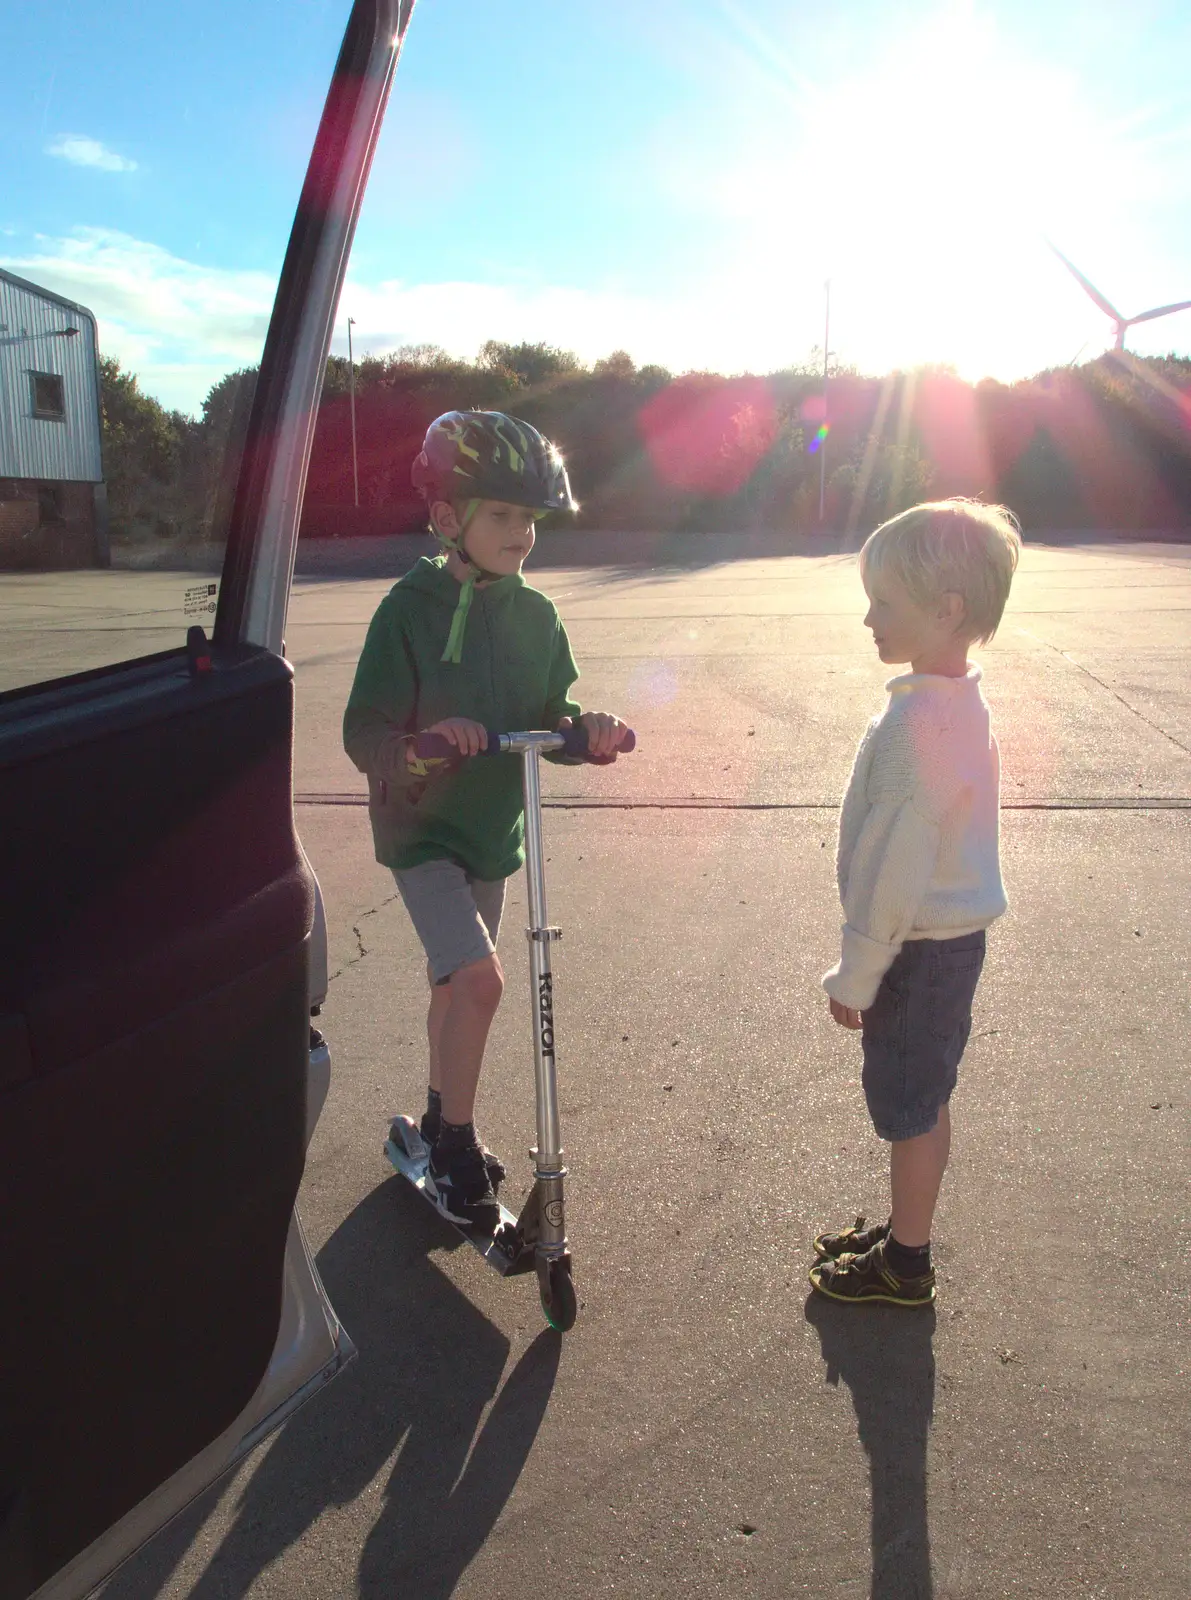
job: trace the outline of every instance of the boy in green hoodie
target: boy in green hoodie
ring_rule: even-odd
[[[390,868],[427,956],[431,995],[428,1019],[429,1089],[421,1133],[432,1148],[425,1190],[448,1220],[491,1232],[500,1218],[494,1190],[505,1170],[477,1139],[474,1104],[487,1036],[502,994],[503,974],[495,949],[507,878],[524,862],[520,758],[504,754],[476,761],[461,759],[487,748],[486,730],[561,729],[579,717],[587,729],[591,758],[612,761],[626,729],[614,715],[582,712],[569,695],[578,674],[561,620],[551,600],[524,582],[520,568],[534,545],[534,520],[549,510],[576,510],[560,452],[528,424],[496,412],[451,412],[433,422],[413,467],[413,481],[428,503],[431,529],[444,551],[437,559],[423,558],[384,597],[370,625],[344,718],[344,749],[369,781],[369,808],[377,860]],[[418,760],[413,739],[420,730],[443,734],[461,754],[457,762]]]

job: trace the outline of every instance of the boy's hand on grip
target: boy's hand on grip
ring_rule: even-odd
[[[614,715],[607,713],[583,712],[578,720],[587,731],[589,759],[596,761],[610,762],[615,760],[616,753],[628,730],[627,725]],[[573,725],[571,717],[563,717],[558,726],[559,732]]]
[[[831,1015],[837,1024],[856,1031],[862,1027],[862,1014],[859,1010],[845,1006],[833,998],[829,997],[829,1004]]]
[[[473,756],[487,748],[487,731],[483,724],[466,718],[456,717],[443,720],[421,731],[439,735],[445,738],[464,756]],[[407,759],[412,765],[415,760],[413,743],[407,747]]]

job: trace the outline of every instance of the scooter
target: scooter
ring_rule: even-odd
[[[536,1270],[542,1307],[548,1324],[562,1333],[571,1329],[577,1317],[577,1302],[565,1222],[564,1185],[567,1170],[562,1162],[550,945],[561,936],[561,930],[548,924],[545,897],[539,757],[544,752],[560,751],[575,758],[587,758],[587,731],[580,723],[560,732],[488,733],[485,754],[512,753],[522,757],[531,988],[535,1073],[537,1145],[529,1151],[534,1164],[534,1184],[518,1217],[501,1204],[500,1220],[492,1234],[452,1223],[493,1269],[509,1277]],[[393,1119],[384,1148],[392,1165],[432,1204],[425,1187],[430,1151],[415,1120],[401,1114]],[[441,735],[423,733],[416,738],[415,751],[421,759],[458,758],[457,748]],[[617,753],[627,753],[635,747],[635,735],[629,729]]]

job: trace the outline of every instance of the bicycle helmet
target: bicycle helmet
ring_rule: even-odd
[[[431,529],[443,550],[455,550],[468,566],[442,660],[460,662],[463,635],[476,581],[498,577],[480,567],[466,549],[466,528],[480,500],[494,500],[528,508],[540,515],[552,510],[577,510],[560,451],[530,424],[495,411],[451,411],[433,420],[411,471],[411,481],[430,507],[437,501],[466,502],[458,537],[447,536],[431,515]]]

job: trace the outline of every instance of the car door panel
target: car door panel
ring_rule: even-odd
[[[207,672],[181,648],[0,696],[0,1101],[0,1600],[77,1600],[355,1354],[322,1290],[294,1207],[308,1140],[329,1083],[329,1053],[310,1028],[311,1003],[325,991],[325,939],[316,884],[295,833],[292,810],[294,681],[281,644],[306,469],[334,308],[412,0],[354,0],[299,203],[245,431],[225,465],[226,553]]]
[[[27,1021],[23,1015],[5,1014],[0,1016],[0,1093],[25,1081],[33,1074],[32,1052],[30,1045]]]
[[[34,1171],[14,1158],[13,1178],[39,1207],[38,1228],[23,1231],[24,1249],[5,1249],[4,1271],[32,1287],[17,1306],[14,1346],[3,1351],[7,1377],[19,1391],[5,1399],[8,1420],[6,1490],[28,1502],[33,1576],[42,1580],[128,1511],[235,1419],[252,1396],[268,1364],[277,1333],[285,1241],[302,1167],[304,1115],[292,1081],[303,1065],[292,1022],[306,983],[302,950],[268,963],[157,1025],[45,1081],[37,1100],[29,1085],[6,1114],[0,1157],[6,1163],[31,1135],[50,1124],[61,1130],[60,1147]],[[116,1093],[161,1108],[115,1129],[99,1115]],[[186,1090],[165,1095],[147,1081],[146,1061],[168,1058]],[[228,1052],[227,1036],[235,1032],[239,1049]]]
[[[14,1507],[25,1501],[34,1577],[43,1580],[200,1450],[246,1406],[264,1375],[277,1337],[286,1236],[304,1161],[309,1054],[308,967],[314,884],[292,828],[292,673],[280,659],[253,651],[191,683],[183,660],[161,667],[158,712],[138,693],[137,724],[103,736],[117,693],[95,698],[87,716],[60,723],[60,748],[23,758],[19,715],[0,720],[0,879],[8,885],[0,948],[6,1014],[24,1020],[31,1070],[0,1097],[0,1282],[22,1286],[21,1302],[0,1329],[0,1373],[6,1421],[0,1487]]]
[[[30,1593],[30,1600],[75,1600],[86,1595],[215,1480],[228,1471],[334,1377],[355,1355],[355,1348],[334,1315],[315,1269],[296,1208],[291,1214],[286,1246],[280,1326],[267,1372],[250,1401],[229,1426],[36,1591],[30,1584],[14,1593]],[[0,1570],[9,1571],[4,1564],[4,1538],[0,1533]]]
[[[4,770],[4,726],[0,720],[0,849],[11,905],[20,909],[20,925],[0,932],[0,954],[17,937],[24,951],[25,991],[22,998],[38,1074],[51,1072],[241,971],[253,952],[310,931],[313,887],[295,840],[290,803],[291,676],[286,665],[258,655],[192,684],[180,664],[159,670],[159,695],[139,704],[137,724],[110,727],[123,710],[118,692],[90,707],[84,740],[76,717],[64,725],[69,745]]]

